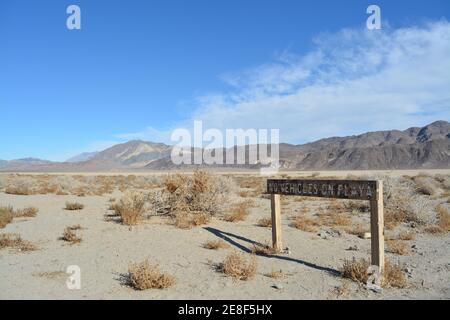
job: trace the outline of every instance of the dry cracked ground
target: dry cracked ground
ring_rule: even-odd
[[[390,267],[389,279],[384,280],[382,292],[374,292],[365,288],[366,266],[370,257],[369,214],[366,202],[293,197],[282,197],[282,224],[284,253],[271,252],[270,201],[264,193],[264,179],[257,175],[198,172],[191,174],[80,175],[20,174],[0,174],[0,299],[450,299],[450,174],[449,170],[442,172],[429,172],[345,174],[347,178],[383,178],[385,188],[386,254]],[[68,289],[67,266],[80,266],[81,289]],[[326,177],[327,173],[318,172],[311,175],[318,179]],[[285,173],[283,177],[299,177],[297,173]]]

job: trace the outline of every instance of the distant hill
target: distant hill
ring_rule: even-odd
[[[51,165],[53,162],[36,158],[24,158],[22,159],[18,159],[9,161],[1,160],[0,161],[0,170],[3,171],[20,171],[24,170],[27,171],[31,168],[32,168]]]
[[[79,154],[66,160],[65,162],[71,162],[69,163],[77,162],[81,162],[89,160],[98,154],[100,152],[85,152],[80,154]]]
[[[343,137],[332,137],[301,145],[295,145],[282,143],[279,147],[281,167],[285,169],[306,170],[358,170],[395,169],[450,168],[450,123],[446,121],[437,121],[421,128],[415,127],[403,131],[395,130],[370,132],[359,135]],[[166,170],[192,167],[188,165],[178,166],[172,163],[170,156],[173,147],[160,143],[155,143],[138,140],[135,140],[120,144],[97,153],[85,153],[69,160],[65,163],[58,163],[32,158],[9,161],[0,160],[0,171],[89,171],[134,169],[151,170]],[[243,168],[255,169],[261,166],[257,163],[247,163],[239,166]],[[248,150],[249,146],[241,146],[234,149],[243,148]]]

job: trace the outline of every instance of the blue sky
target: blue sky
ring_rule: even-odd
[[[105,1],[45,0],[41,1],[3,0],[0,4],[0,159],[8,160],[30,156],[54,160],[63,160],[80,152],[98,150],[129,139],[141,139],[169,142],[170,133],[174,128],[190,126],[195,119],[203,120],[207,128],[280,128],[280,140],[293,143],[301,143],[328,136],[354,134],[372,130],[388,129],[422,125],[438,119],[450,120],[450,19],[450,4],[449,0],[409,1],[316,0],[312,1],[262,0]],[[383,30],[368,31],[365,27],[367,17],[366,8],[371,4],[380,5]],[[82,30],[66,29],[66,7],[71,4],[80,5]]]

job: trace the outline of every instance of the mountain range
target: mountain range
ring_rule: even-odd
[[[413,127],[403,131],[395,130],[370,132],[360,135],[328,138],[309,143],[297,145],[283,143],[279,144],[280,164],[282,169],[303,170],[362,170],[393,169],[450,168],[450,123],[446,121],[437,121],[423,127]],[[28,158],[8,161],[0,160],[0,171],[95,171],[126,170],[163,170],[189,168],[194,168],[189,165],[175,165],[171,160],[172,146],[161,143],[156,143],[138,140],[134,140],[124,143],[118,144],[99,152],[83,153],[69,159],[65,162],[54,162],[33,158]],[[251,169],[256,169],[262,166],[257,163],[248,163],[248,155],[246,165],[230,166]],[[244,148],[248,151],[249,146],[240,146],[233,149]],[[217,165],[211,166],[201,165],[207,167],[220,167]],[[258,144],[258,148],[265,147]]]

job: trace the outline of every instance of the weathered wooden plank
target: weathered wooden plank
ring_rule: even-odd
[[[281,196],[277,194],[272,194],[271,197],[271,207],[272,229],[272,237],[273,247],[277,252],[281,252],[282,250],[281,223]]]
[[[272,194],[291,195],[315,197],[349,199],[372,200],[376,198],[376,193],[377,181],[343,180],[308,180],[269,179],[267,182],[267,193]]]
[[[384,272],[385,263],[384,246],[384,215],[383,192],[383,185],[382,181],[377,181],[376,190],[376,197],[370,201],[371,215],[371,265],[379,266],[380,270],[380,274]]]

